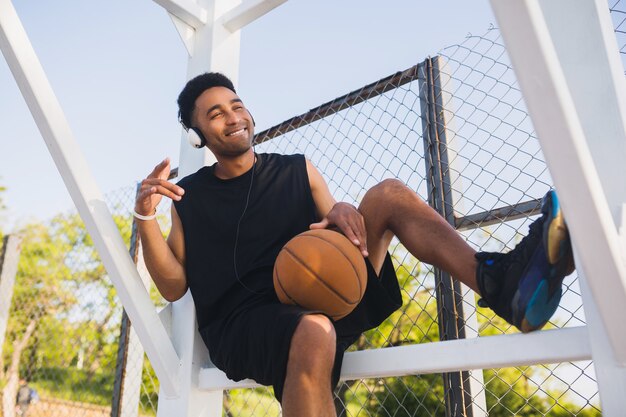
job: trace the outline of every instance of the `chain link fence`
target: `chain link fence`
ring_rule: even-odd
[[[357,204],[369,188],[385,178],[399,178],[432,205],[478,250],[509,251],[521,239],[538,213],[539,199],[550,187],[552,182],[498,31],[492,28],[482,36],[468,36],[461,44],[443,49],[438,56],[325,104],[257,135],[256,152],[303,153],[322,171],[336,200]],[[15,402],[21,386],[26,384],[38,394],[28,407],[28,416],[116,416],[128,404],[139,404],[139,416],[156,415],[159,383],[129,325],[111,283],[77,214],[70,213],[24,228],[14,288],[9,298],[1,294],[0,301],[8,310],[0,370],[4,417],[24,415]],[[336,405],[339,416],[600,416],[598,392],[592,362],[580,362],[444,374],[343,381],[336,392]],[[379,327],[364,334],[349,350],[373,349],[478,335],[485,337],[514,331],[488,309],[476,308],[475,295],[452,280],[446,274],[414,259],[396,240],[390,248],[402,289],[404,305]],[[224,393],[224,416],[279,416],[281,411],[269,388],[229,390]],[[105,196],[130,253],[138,259],[130,214],[136,187],[130,186]],[[563,300],[549,327],[584,326],[585,318],[576,274],[565,279]],[[626,14],[624,0],[612,3],[611,12],[623,59]],[[169,204],[162,204],[158,211],[163,230],[168,231]],[[150,288],[157,306],[164,301]]]
[[[616,36],[622,62],[626,74],[626,2],[623,0],[613,0],[609,1],[610,7],[610,12],[614,29]]]
[[[122,309],[113,286],[78,215],[74,211],[58,215],[49,221],[26,226],[21,233],[21,248],[11,297],[2,297],[2,309],[9,312],[4,339],[0,380],[2,384],[2,415],[6,417],[21,416],[109,416],[114,381],[120,318]],[[107,195],[115,221],[124,240],[129,243],[131,235],[131,221],[127,202],[132,200],[133,189],[126,188]],[[24,400],[16,404],[18,398]]]
[[[331,192],[339,200],[357,204],[369,188],[386,178],[399,178],[449,220],[477,250],[509,251],[526,233],[528,225],[537,215],[541,198],[550,187],[551,180],[498,32],[492,29],[482,36],[470,36],[462,44],[444,49],[436,59],[429,60],[321,106],[258,135],[257,152],[304,153],[327,178]],[[346,381],[338,388],[336,405],[340,416],[424,416],[469,415],[512,416],[525,415],[599,415],[595,377],[590,362],[446,374]],[[378,328],[364,334],[350,350],[361,350],[428,342],[474,335],[485,336],[513,332],[513,328],[486,309],[477,309],[473,293],[453,282],[444,273],[415,260],[396,240],[391,248],[403,292],[404,306]],[[226,414],[231,416],[272,415],[274,408],[260,405],[271,398],[269,390],[229,392]],[[585,324],[576,276],[566,278],[563,303],[550,326],[559,327]],[[259,414],[258,407],[268,413]]]

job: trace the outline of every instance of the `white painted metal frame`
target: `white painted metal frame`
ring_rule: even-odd
[[[626,153],[624,121],[624,81],[605,0],[515,0],[492,0],[532,117],[566,211],[577,251],[579,271],[593,279],[582,282],[589,327],[555,330],[526,335],[496,336],[349,353],[345,357],[342,379],[391,376],[594,359],[600,384],[604,416],[616,416],[624,410],[626,335],[619,332],[622,318],[626,316],[626,281],[623,244],[618,235],[618,227],[622,228],[623,207],[626,200]],[[98,189],[75,143],[67,123],[10,0],[0,0],[0,46],[81,216],[84,220],[159,379],[161,386],[158,414],[163,416],[210,417],[222,416],[222,389],[255,385],[254,381],[232,382],[220,371],[206,367],[208,354],[196,331],[194,306],[189,294],[169,306],[157,316]],[[188,78],[206,71],[223,71],[236,83],[239,61],[240,29],[286,0],[252,0],[241,4],[240,0],[153,0],[168,11],[189,53]],[[207,151],[197,151],[187,145],[183,134],[179,170],[181,176],[193,172],[213,159]],[[559,4],[559,13],[569,12],[568,26],[559,22],[550,3]],[[567,44],[581,26],[586,42]],[[594,77],[587,77],[581,67],[594,71]],[[580,19],[584,26],[571,24],[572,19]],[[585,105],[590,93],[593,97],[592,104]]]
[[[4,346],[9,315],[14,289],[15,278],[19,261],[19,256],[21,249],[21,243],[22,237],[17,235],[9,235],[4,238],[4,245],[1,251],[5,255],[0,257],[0,346]]]
[[[189,54],[188,70],[187,75],[188,79],[206,71],[218,71],[227,74],[236,86],[239,70],[240,44],[240,28],[273,9],[287,0],[256,0],[242,4],[240,0],[199,0],[197,5],[203,12],[194,12],[202,17],[206,15],[206,25],[195,26],[196,20],[189,20],[188,11],[194,8],[187,3],[192,0],[154,0],[168,11]],[[201,367],[206,366],[208,361],[208,353],[197,331],[194,306],[191,296],[188,292],[182,299],[172,304],[160,314],[166,322],[171,322],[172,340],[181,359],[180,395],[172,397],[159,395],[158,416],[213,417],[221,417],[223,408],[223,393],[221,389],[211,391],[200,388],[198,379]],[[188,145],[184,131],[181,138],[179,173],[181,177],[194,172],[215,159],[207,149],[197,150]],[[186,5],[182,11],[181,4]]]
[[[102,196],[78,147],[65,117],[14,8],[10,0],[0,0],[0,47],[70,194],[90,234],[129,317],[132,321],[159,378],[164,392],[174,396],[177,391],[179,360],[170,340],[157,315],[148,293],[144,287]]]
[[[604,416],[622,416],[625,408],[626,376],[626,335],[623,331],[623,323],[626,316],[626,261],[622,223],[626,190],[626,83],[606,0],[490,0],[498,21],[519,82],[549,167],[560,195],[576,250],[578,270],[581,277],[585,312],[587,317]]]
[[[348,380],[452,372],[462,370],[484,369],[586,360],[591,359],[591,348],[586,327],[576,327],[525,334],[516,334],[478,338],[462,339],[346,353],[342,369],[341,380]],[[259,387],[252,379],[236,382],[228,379],[224,373],[214,368],[202,370],[200,374],[200,386],[209,390]]]

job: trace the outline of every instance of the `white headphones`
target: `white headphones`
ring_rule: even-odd
[[[199,149],[205,146],[207,142],[206,139],[199,128],[193,127],[187,128],[187,139],[191,146],[195,148]],[[249,111],[248,112],[252,120],[253,125],[256,126],[255,120]],[[182,123],[184,127],[184,125],[181,120],[181,125]]]
[[[199,128],[191,127],[187,131],[187,139],[191,146],[198,149],[203,148],[206,144],[206,140]]]

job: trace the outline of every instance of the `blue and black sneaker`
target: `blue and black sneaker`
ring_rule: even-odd
[[[542,216],[530,225],[528,235],[507,254],[483,252],[475,254],[478,261],[477,280],[482,298],[479,302],[480,307],[489,307],[497,314],[515,326],[524,333],[540,329],[546,324],[558,307],[562,293],[562,282],[565,277],[573,272],[575,268],[569,233],[561,211],[556,191],[551,190],[543,198],[541,210]]]

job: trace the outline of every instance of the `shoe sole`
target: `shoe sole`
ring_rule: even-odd
[[[575,269],[569,232],[563,216],[558,198],[555,191],[551,189],[544,197],[542,204],[542,212],[548,216],[544,224],[543,241],[547,259],[552,268],[553,276],[566,276],[571,274]]]
[[[562,280],[574,271],[574,264],[569,233],[562,214],[556,192],[552,190],[547,193],[542,202],[542,213],[546,216],[543,227],[543,249],[533,255],[525,278],[520,282],[520,286],[514,298],[514,305],[518,306],[517,311],[524,311],[519,328],[524,333],[541,329],[550,319],[558,307],[562,294]],[[526,293],[525,288],[532,291]]]

